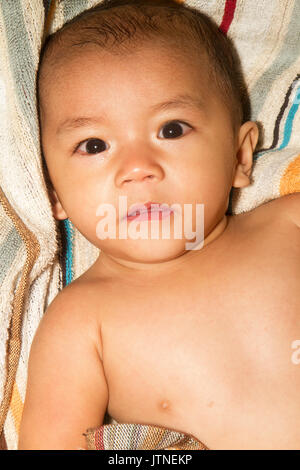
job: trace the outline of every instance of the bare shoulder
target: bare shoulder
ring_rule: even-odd
[[[300,192],[298,193],[294,193],[283,196],[271,201],[270,202],[272,209],[277,212],[278,215],[289,220],[294,224],[300,227]]]
[[[101,332],[101,325],[99,321],[99,316],[95,316],[93,297],[91,294],[91,289],[88,283],[74,281],[63,289],[53,300],[48,307],[42,319],[38,329],[38,334],[42,330],[46,329],[62,330],[66,329],[75,336],[80,333],[81,339],[86,338],[86,340],[92,342],[97,349],[101,359],[102,357]]]
[[[93,307],[94,303],[94,295],[95,289],[90,282],[85,281],[75,280],[61,291],[53,300],[46,311],[45,318],[58,315],[66,321],[72,321],[72,323],[87,329],[91,326],[93,330],[97,329],[95,321],[94,311]],[[98,293],[101,289],[100,285],[98,287]]]
[[[83,434],[89,427],[96,427],[102,424],[108,401],[108,392],[103,365],[98,349],[99,337],[99,330],[90,309],[86,306],[83,286],[79,283],[74,283],[61,291],[50,304],[38,328],[31,347],[28,370],[28,380],[22,420],[21,424],[19,448],[24,449],[69,449],[84,448],[85,444]]]
[[[245,212],[241,214],[252,226],[253,222],[256,221],[260,224],[262,223],[265,226],[272,222],[278,221],[279,220],[289,222],[293,225],[300,227],[300,193],[292,193],[266,202],[256,207],[248,212]]]

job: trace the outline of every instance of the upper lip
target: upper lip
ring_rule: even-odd
[[[133,215],[137,215],[138,213],[149,212],[147,211],[151,210],[151,205],[155,205],[153,204],[160,206],[161,204],[157,202],[150,201],[142,204],[137,204],[132,207],[130,211],[128,211],[127,216],[128,217]],[[164,210],[164,208],[160,208],[159,206],[158,210]]]

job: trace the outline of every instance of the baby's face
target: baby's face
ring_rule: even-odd
[[[183,234],[182,239],[150,239],[118,239],[120,196],[126,196],[128,209],[134,204],[150,202],[170,205],[179,204],[184,214],[184,204],[193,205],[193,228],[196,229],[196,204],[204,204],[204,236],[208,234],[223,217],[228,205],[229,193],[235,176],[237,139],[233,134],[230,116],[220,97],[209,81],[204,63],[168,50],[159,50],[149,47],[122,57],[109,54],[94,47],[88,46],[66,60],[55,72],[54,77],[41,92],[43,107],[41,114],[42,144],[50,176],[62,208],[53,210],[57,219],[68,218],[90,242],[113,257],[148,263],[175,258],[184,252],[186,243],[192,241]],[[116,238],[100,239],[96,228],[102,218],[98,209],[103,203],[116,207]],[[174,220],[171,212],[170,225],[172,235]],[[141,225],[149,223],[144,220]]]

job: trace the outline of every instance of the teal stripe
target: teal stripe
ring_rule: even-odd
[[[283,138],[282,142],[279,148],[276,148],[260,152],[254,155],[254,162],[264,155],[281,150],[287,147],[291,137],[294,119],[297,111],[299,109],[300,99],[300,86],[298,86],[296,93],[286,119],[284,127]],[[230,192],[229,203],[227,213],[232,216],[232,209],[233,197],[235,193],[235,188],[232,187]],[[293,151],[291,154],[292,155]]]
[[[66,285],[67,285],[72,282],[74,277],[73,265],[74,255],[73,257],[74,247],[74,239],[75,231],[73,227],[72,222],[68,219],[64,219],[63,222],[65,230],[66,236],[66,256],[65,261],[66,281]]]
[[[23,116],[27,120],[29,128],[38,148],[39,144],[39,137],[36,106],[35,77],[37,63],[35,65],[33,56],[28,38],[24,20],[21,0],[6,0],[0,2],[0,6],[4,20],[10,66],[13,77],[14,87]],[[43,10],[42,3],[41,10]]]
[[[65,1],[64,0],[63,5],[64,23],[72,19],[87,8],[88,6],[88,0],[78,0],[75,2],[69,1]]]
[[[18,232],[14,226],[8,233],[6,237],[0,246],[0,283],[2,282],[6,275],[8,271],[12,265],[15,258],[18,254],[18,251],[22,243],[22,240]]]
[[[256,120],[258,117],[259,113],[263,106],[273,82],[279,78],[283,71],[287,69],[299,58],[300,52],[300,30],[299,26],[300,22],[300,4],[299,0],[295,0],[294,3],[294,8],[292,13],[290,22],[279,53],[271,65],[262,75],[257,81],[251,92],[251,99],[252,115],[251,119]]]
[[[287,116],[284,127],[283,138],[282,142],[279,148],[271,149],[266,151],[260,152],[255,156],[255,160],[256,160],[262,156],[267,153],[270,153],[281,150],[287,147],[291,137],[293,126],[294,119],[297,111],[298,111],[300,102],[299,95],[300,97],[300,86],[298,86],[293,102]]]
[[[299,107],[299,102],[300,86],[298,86],[296,94],[293,103],[287,117],[284,129],[284,136],[283,141],[279,149],[280,150],[286,147],[290,140],[293,124],[294,118]]]

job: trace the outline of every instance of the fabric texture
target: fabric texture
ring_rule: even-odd
[[[176,431],[157,426],[126,423],[127,424],[110,424],[101,426],[98,428],[88,430],[86,434],[86,440],[89,450],[209,450],[202,442],[190,435]]]
[[[101,2],[94,0],[58,1],[52,0],[5,0],[0,3],[0,258],[0,437],[3,448],[16,449],[26,386],[27,366],[31,343],[38,325],[48,305],[61,290],[90,267],[100,251],[81,235],[69,220],[58,222],[53,218],[43,171],[36,106],[36,74],[40,50],[45,26],[52,33],[83,10]],[[255,155],[251,186],[232,190],[228,213],[236,214],[250,210],[268,201],[287,194],[300,191],[300,23],[300,0],[258,0],[186,0],[186,4],[198,8],[213,17],[224,33],[233,38],[240,56],[251,100],[251,119],[257,121],[261,129],[261,136]]]

